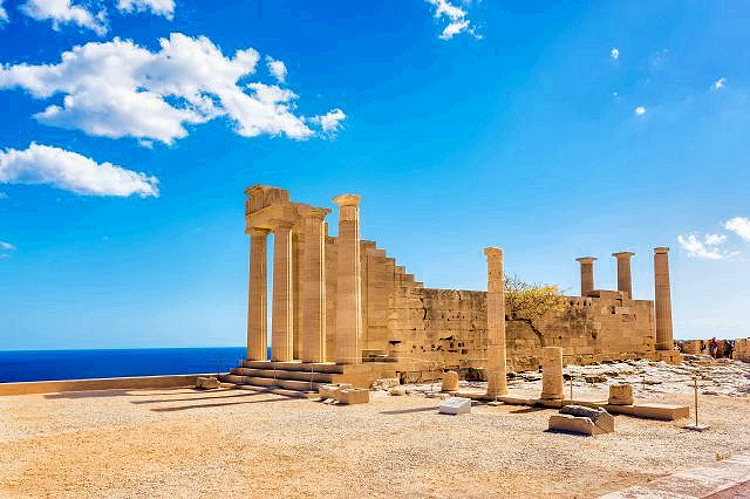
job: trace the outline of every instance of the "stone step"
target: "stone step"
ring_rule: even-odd
[[[315,391],[307,391],[291,390],[280,388],[272,388],[247,384],[238,384],[236,389],[267,393],[294,398],[304,398],[308,399],[313,398],[318,398],[319,394]]]
[[[297,361],[287,362],[255,361],[244,361],[243,367],[255,369],[268,370],[295,371],[321,373],[342,374],[344,371],[344,366],[333,363],[305,363]]]
[[[240,367],[231,369],[231,374],[242,376],[246,376],[266,378],[288,379],[289,380],[310,381],[322,383],[331,383],[333,374],[328,373],[301,371],[279,370],[262,369],[244,368]]]
[[[237,384],[246,384],[267,387],[281,388],[289,390],[304,391],[317,391],[320,383],[286,379],[277,379],[261,377],[245,376],[240,376],[231,374],[223,376],[223,381],[226,381]]]

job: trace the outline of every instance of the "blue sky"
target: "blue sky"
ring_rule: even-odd
[[[333,196],[349,191],[362,195],[362,236],[374,240],[430,287],[485,288],[484,245],[504,247],[507,272],[578,292],[577,256],[596,256],[596,287],[615,288],[614,251],[632,250],[635,297],[653,299],[652,247],[670,245],[676,337],[750,337],[748,322],[750,263],[750,169],[750,5],[743,1],[553,2],[384,0],[360,2],[280,0],[209,2],[193,0],[105,0],[101,1],[3,0],[0,12],[0,311],[0,349],[242,345],[245,337],[248,239],[244,232],[244,188],[257,182],[288,188],[296,200],[329,207]]]

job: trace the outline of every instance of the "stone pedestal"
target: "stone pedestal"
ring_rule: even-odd
[[[655,309],[656,331],[656,350],[671,350],[673,347],[673,333],[669,268],[668,255],[669,248],[665,247],[656,247],[654,251],[655,287]]]
[[[626,294],[627,298],[633,299],[631,269],[631,259],[635,254],[631,252],[620,252],[612,254],[617,260],[617,274],[618,290]]]
[[[301,258],[301,278],[300,301],[302,310],[301,347],[301,360],[305,362],[326,362],[326,294],[325,261],[325,224],[324,220],[330,210],[319,208],[308,208],[303,213],[303,226],[305,231],[304,246]]]
[[[608,404],[613,405],[632,405],[634,402],[634,397],[633,386],[630,384],[622,383],[620,384],[616,384],[610,385],[609,390]]]
[[[501,248],[489,247],[483,250],[488,260],[487,317],[488,325],[487,374],[488,384],[487,397],[499,397],[507,394],[506,368],[505,308],[504,289],[503,254]]]
[[[255,229],[250,231],[251,240],[249,274],[249,291],[247,337],[247,359],[260,361],[268,359],[267,344],[267,241],[268,230]]]
[[[292,224],[285,222],[278,222],[274,224],[274,244],[272,306],[272,361],[284,362],[293,360],[293,317],[294,313],[293,300],[292,251]]]
[[[542,354],[543,385],[541,398],[547,400],[563,400],[563,351],[561,347],[543,347]]]
[[[456,392],[459,388],[459,378],[458,374],[454,371],[448,371],[444,373],[442,381],[441,391],[446,392]]]
[[[576,260],[580,263],[581,281],[581,296],[584,297],[588,296],[595,288],[594,279],[594,262],[598,259],[591,257],[583,257]]]
[[[361,272],[360,249],[359,220],[359,196],[351,194],[344,194],[334,198],[333,202],[339,206],[339,231],[336,243],[338,260],[337,267],[336,351],[335,358],[337,363],[344,364],[360,364],[362,360],[360,343],[362,314],[361,299]]]

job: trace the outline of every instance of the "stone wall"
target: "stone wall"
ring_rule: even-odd
[[[745,339],[738,339],[735,341],[735,345],[733,353],[733,359],[740,360],[746,362],[750,362],[750,337]]]

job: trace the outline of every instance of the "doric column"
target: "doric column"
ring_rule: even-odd
[[[284,221],[273,221],[274,244],[272,306],[272,361],[293,361],[293,316],[294,312],[293,303],[292,250],[292,224]]]
[[[668,254],[669,248],[665,247],[656,247],[654,251],[655,287],[655,308],[656,330],[656,350],[671,350],[673,347],[673,333],[669,268]]]
[[[301,336],[301,360],[305,362],[325,362],[326,358],[326,289],[325,256],[325,224],[324,219],[331,210],[320,208],[307,208],[302,213],[305,234],[301,265],[301,277],[300,304],[302,308],[303,326]]]
[[[337,303],[336,326],[336,362],[343,364],[361,364],[360,336],[361,332],[361,273],[359,219],[359,196],[351,194],[344,194],[334,198],[333,202],[339,206],[339,230],[336,244],[338,257],[337,272]]]
[[[612,254],[617,260],[617,271],[618,291],[626,293],[628,299],[633,299],[632,289],[631,268],[631,263],[630,259],[635,255],[631,252],[620,252]]]
[[[584,297],[588,296],[595,288],[594,279],[594,262],[598,259],[591,257],[582,257],[575,260],[580,263],[581,283],[581,296]]]
[[[507,395],[506,366],[505,308],[504,295],[504,285],[503,254],[501,249],[493,247],[483,249],[488,261],[487,317],[488,329],[488,355],[487,367],[488,389],[487,394],[490,398]]]
[[[267,344],[267,239],[269,231],[264,229],[253,229],[249,231],[251,238],[250,253],[248,307],[247,340],[247,360],[264,361],[268,359]]]
[[[541,398],[548,400],[559,400],[563,399],[563,351],[561,347],[544,347],[542,350],[543,355],[542,362],[542,377],[543,385]]]

